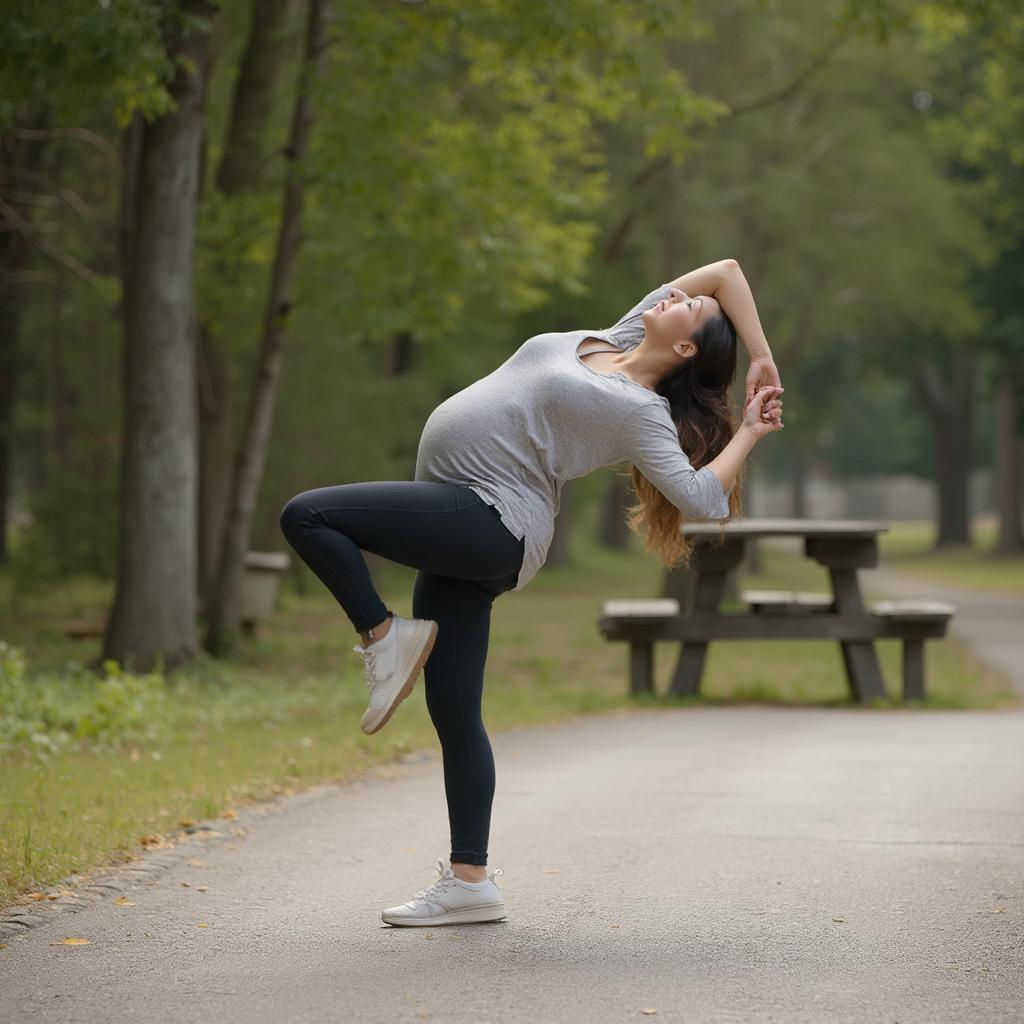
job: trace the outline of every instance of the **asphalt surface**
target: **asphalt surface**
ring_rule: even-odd
[[[324,786],[258,807],[96,879],[97,891],[35,906],[35,926],[18,929],[0,952],[0,1022],[299,1022],[504,1021],[843,1022],[1020,1024],[1024,1017],[1024,709],[979,712],[749,707],[626,711],[493,735],[499,777],[489,856],[510,909],[506,922],[418,929],[391,928],[380,921],[380,908],[403,901],[435,879],[433,862],[448,853],[440,761],[433,753],[379,769],[346,787]],[[65,937],[87,938],[89,944],[63,945]]]

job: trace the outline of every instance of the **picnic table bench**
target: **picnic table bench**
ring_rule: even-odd
[[[878,564],[877,536],[889,527],[876,522],[790,519],[755,519],[726,524],[686,523],[683,532],[695,540],[692,567],[696,575],[695,597],[691,614],[684,614],[675,598],[605,600],[597,625],[606,639],[628,641],[630,686],[634,694],[653,692],[654,644],[658,641],[679,641],[680,654],[668,691],[675,696],[697,695],[709,643],[713,640],[760,639],[830,639],[839,642],[851,699],[864,703],[886,695],[874,642],[878,638],[902,639],[902,692],[904,700],[923,699],[925,692],[924,640],[944,636],[955,606],[928,599],[876,601],[866,610],[857,575],[858,569]],[[806,555],[828,568],[833,593],[748,590],[740,596],[747,610],[738,614],[718,611],[729,572],[742,563],[747,542],[755,537],[802,536]]]

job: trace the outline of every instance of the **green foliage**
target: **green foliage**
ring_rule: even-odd
[[[80,740],[88,740],[95,749],[114,749],[128,741],[154,741],[165,737],[167,718],[165,711],[168,698],[166,681],[160,673],[141,675],[123,672],[115,661],[104,662],[104,675],[99,678],[76,663],[69,664],[65,672],[30,676],[22,651],[0,639],[0,751],[28,748],[45,754],[78,748]]]
[[[579,285],[596,234],[594,216],[607,195],[608,179],[595,127],[601,121],[629,117],[644,134],[650,151],[684,147],[689,127],[722,111],[721,105],[695,96],[668,61],[665,43],[692,35],[688,4],[583,0],[557,5],[495,2],[467,5],[451,1],[396,9],[354,5],[345,10],[316,105],[321,121],[311,162],[318,191],[310,216],[317,264],[309,283],[322,294],[331,280],[334,300],[348,323],[382,338],[407,329],[429,339],[452,334],[473,301],[487,302],[496,315],[538,306],[552,282],[566,279]]]
[[[973,293],[984,314],[985,327],[978,348],[990,356],[987,382],[990,390],[1007,377],[1015,386],[1024,426],[1024,310],[1019,285],[1024,269],[1024,67],[1024,13],[1017,6],[994,2],[958,10],[961,5],[934,2],[919,13],[923,44],[948,66],[948,86],[930,127],[933,139],[948,160],[952,173],[970,180],[978,198],[973,209],[978,220],[985,225],[992,256],[975,269]]]
[[[165,86],[173,70],[163,46],[160,29],[168,4],[159,0],[63,0],[59,4],[53,0],[13,0],[5,5],[3,35],[4,60],[0,64],[0,128],[17,123],[27,110],[47,109],[61,122],[75,121],[97,105],[111,103],[119,123],[124,125],[136,110],[148,118],[165,113],[171,100]]]

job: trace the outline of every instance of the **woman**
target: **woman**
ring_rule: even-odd
[[[564,481],[628,460],[639,504],[629,510],[628,524],[667,565],[689,562],[690,551],[679,530],[683,519],[723,519],[740,514],[740,477],[746,457],[760,438],[782,427],[782,387],[746,281],[736,260],[724,260],[695,270],[654,290],[609,329],[540,334],[527,340],[495,371],[444,401],[427,419],[419,444],[414,481],[364,482],[310,489],[289,500],[280,515],[280,527],[291,545],[331,591],[361,636],[370,700],[360,726],[369,734],[383,728],[424,667],[427,708],[440,739],[451,838],[450,867],[437,860],[439,879],[403,905],[382,911],[383,921],[398,925],[430,925],[500,920],[507,915],[502,893],[485,867],[495,776],[493,754],[480,712],[492,603],[500,593],[522,590],[545,561]],[[389,611],[374,588],[360,549],[418,569],[409,620]],[[735,432],[728,398],[737,358],[737,330],[751,357],[743,422]]]

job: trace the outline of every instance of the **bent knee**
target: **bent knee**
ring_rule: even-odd
[[[308,520],[311,510],[302,493],[291,498],[284,506],[279,515],[279,527],[286,538],[294,536],[300,531],[302,523]]]

